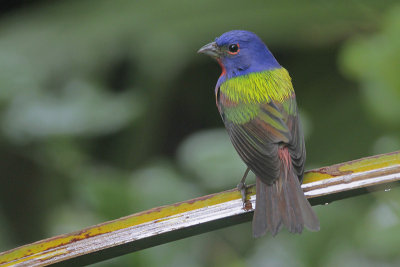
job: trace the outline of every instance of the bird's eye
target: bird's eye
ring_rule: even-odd
[[[228,53],[233,55],[236,54],[240,51],[239,46],[239,44],[230,44],[228,47]]]

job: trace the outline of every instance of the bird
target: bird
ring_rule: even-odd
[[[301,185],[303,178],[306,155],[305,143],[294,90],[290,76],[287,70],[280,65],[263,41],[253,32],[242,30],[234,30],[224,33],[199,49],[198,53],[210,56],[216,60],[223,69],[215,88],[216,104],[227,132],[233,145],[240,157],[247,166],[244,176],[238,185],[244,204],[246,199],[246,187],[245,182],[248,172],[252,171],[256,177],[256,200],[252,224],[252,231],[255,238],[261,237],[268,231],[274,237],[284,226],[292,233],[302,233],[304,226],[311,231],[319,231],[320,227],[318,219],[303,191]]]

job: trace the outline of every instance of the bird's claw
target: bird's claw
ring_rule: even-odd
[[[246,199],[246,186],[244,182],[240,182],[237,186],[237,189],[240,191],[242,198],[243,205],[245,205]]]

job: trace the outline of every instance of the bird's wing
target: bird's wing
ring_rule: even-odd
[[[297,115],[297,106],[294,94],[281,102],[273,101],[249,104],[241,103],[232,103],[221,93],[219,100],[219,109],[232,142],[239,155],[255,174],[265,182],[269,184],[278,179],[281,165],[278,153],[279,145],[284,144],[288,147],[296,174],[302,179],[304,160],[305,162],[305,151],[303,137]]]
[[[291,102],[289,106],[285,106],[289,103],[283,103],[284,108],[284,112],[287,116],[285,122],[291,134],[291,139],[287,145],[291,158],[292,165],[301,183],[302,181],[304,172],[304,168],[306,157],[306,153],[303,130],[300,119],[298,113],[296,101],[294,95],[289,102]]]

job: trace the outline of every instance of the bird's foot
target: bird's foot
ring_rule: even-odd
[[[248,173],[250,170],[250,169],[248,166],[240,182],[237,186],[237,187],[241,194],[242,198],[243,205],[245,208],[246,200],[246,188],[245,181],[247,177]]]
[[[237,186],[237,189],[240,191],[242,198],[243,205],[245,205],[246,201],[246,186],[244,182],[240,182]]]

